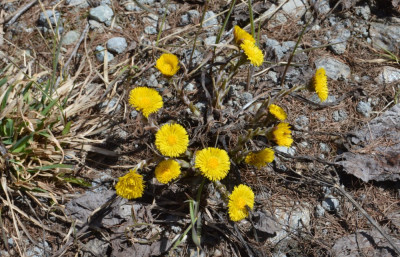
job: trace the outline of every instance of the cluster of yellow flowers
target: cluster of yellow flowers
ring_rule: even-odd
[[[263,62],[264,58],[264,56],[261,50],[256,44],[256,40],[247,32],[238,26],[236,25],[234,28],[234,39],[236,44],[240,46],[240,47],[244,52],[250,62],[255,66],[261,66]]]

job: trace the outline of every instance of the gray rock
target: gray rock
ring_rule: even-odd
[[[38,246],[35,246],[31,244],[29,248],[26,251],[26,256],[29,257],[38,257],[45,256],[50,253],[51,253],[52,250],[50,246],[47,242],[48,241],[44,241],[44,246],[42,242],[38,242]]]
[[[71,7],[85,8],[89,7],[89,5],[87,1],[88,0],[66,0],[66,4]]]
[[[242,104],[244,104],[248,103],[253,99],[253,95],[252,94],[248,92],[245,92],[240,95],[240,100]]]
[[[303,141],[299,143],[299,146],[303,148],[308,148],[309,146],[308,142],[304,141]]]
[[[95,50],[96,51],[95,55],[98,61],[103,62],[104,62],[105,51],[106,49],[102,46],[97,46]],[[109,62],[113,60],[114,59],[114,55],[111,53],[107,51],[107,57]]]
[[[127,47],[127,42],[125,38],[121,37],[116,37],[109,39],[107,42],[107,49],[111,52],[116,54],[120,54],[125,51],[125,50]]]
[[[86,257],[93,256],[107,256],[107,252],[109,247],[110,247],[110,243],[95,238],[91,240],[84,245],[85,250],[90,253],[86,253],[82,256]]]
[[[196,22],[199,18],[200,17],[200,13],[196,10],[191,10],[181,16],[180,23],[180,25],[184,26],[189,24],[192,23],[192,24]]]
[[[287,3],[282,6],[282,11],[286,13],[288,15],[292,17],[295,16],[293,17],[299,18],[305,14],[307,10],[307,6],[305,6],[304,1],[300,0],[289,0]],[[280,0],[279,3],[283,3],[284,1],[285,0]]]
[[[137,3],[131,2],[126,2],[124,8],[125,6],[125,10],[128,11],[133,11],[137,12],[142,11],[142,7],[141,9],[140,7],[135,4]]]
[[[216,38],[218,37],[214,36],[209,36],[211,37],[207,37],[204,41],[204,44],[207,45],[215,44]]]
[[[280,44],[277,40],[273,39],[271,39],[264,37],[265,41],[264,46],[267,50],[273,52],[273,53],[278,61],[283,57],[285,53],[284,50],[285,50]]]
[[[212,11],[207,11],[205,14],[204,18],[203,27],[210,27],[216,25],[218,25],[218,22],[217,17],[214,17],[215,16],[217,15]],[[214,18],[212,18],[213,16]],[[211,20],[208,20],[209,19]]]
[[[333,196],[329,195],[328,194],[322,202],[322,207],[327,211],[337,211],[339,207],[339,200]]]
[[[111,5],[111,1],[109,0],[101,0],[100,3],[100,5]]]
[[[60,28],[61,26],[60,17],[61,17],[60,13],[57,11],[53,12],[52,10],[47,10],[44,12],[40,13],[39,19],[38,22],[39,25],[44,27],[46,28],[50,28],[47,18],[49,19],[52,26],[54,28],[58,25]]]
[[[189,92],[191,93],[195,91],[196,89],[195,85],[193,83],[189,83],[184,87],[184,91]]]
[[[280,225],[274,217],[274,216],[269,213],[269,212],[260,211],[256,211],[253,213],[253,217],[254,227],[257,231],[257,232],[261,234],[265,233],[268,235],[275,235],[278,231],[282,229]]]
[[[94,20],[89,20],[90,29],[95,30],[96,30],[100,33],[103,33],[104,32],[104,28],[102,24]]]
[[[307,116],[303,115],[299,115],[295,120],[297,129],[306,129],[309,123],[309,118]]]
[[[316,9],[319,15],[320,14],[327,14],[331,9],[328,0],[312,0],[311,3]]]
[[[336,102],[336,97],[333,95],[329,95],[325,102],[322,103],[327,104],[331,103]],[[310,101],[312,101],[316,103],[321,103],[321,101],[317,95],[315,94],[311,96]],[[326,117],[322,116],[320,117],[324,117],[323,118],[319,120],[325,121]]]
[[[326,144],[321,142],[320,144],[319,142],[319,145],[321,152],[329,153],[330,151],[330,147]]]
[[[138,113],[136,110],[134,110],[130,112],[131,118],[134,119],[137,117]]]
[[[316,216],[319,217],[323,217],[325,213],[325,209],[319,204],[317,204],[315,211]]]
[[[151,26],[146,26],[144,30],[146,34],[150,35],[154,35],[157,34],[157,31],[155,27]]]
[[[194,50],[194,52],[192,58],[192,65],[197,66],[202,60],[202,52],[198,50]],[[188,49],[190,50],[185,51],[185,56],[184,56],[186,63],[189,63],[190,58],[192,49]]]
[[[296,152],[296,148],[294,147],[288,147],[290,148],[283,146],[275,146],[274,149],[275,151],[280,152],[287,154],[291,156],[294,156]]]
[[[380,83],[391,83],[400,81],[400,69],[395,68],[390,66],[385,66],[378,76],[376,80]]]
[[[357,112],[358,112],[364,116],[365,117],[369,117],[372,110],[371,104],[368,102],[361,101],[357,104],[356,108]]]
[[[277,83],[278,81],[278,77],[276,72],[274,71],[269,71],[267,74],[270,79],[274,82]]]
[[[104,23],[107,25],[107,23],[110,23],[112,18],[114,14],[112,9],[109,6],[105,5],[100,5],[100,6],[93,8],[89,11],[89,18],[99,22]]]
[[[351,71],[349,66],[332,57],[324,57],[320,58],[315,61],[315,65],[317,68],[322,67],[326,70],[326,76],[330,78],[336,80],[340,80],[347,79],[350,77]]]
[[[151,74],[149,78],[146,82],[146,84],[150,87],[158,87],[158,82],[154,73],[152,74]]]
[[[159,17],[156,15],[151,13],[149,14],[143,18],[143,22],[146,24],[150,25],[156,28],[157,28],[157,25]]]
[[[365,20],[369,20],[371,15],[371,11],[369,5],[366,3],[362,4],[364,5],[354,7],[356,15],[360,16]]]
[[[332,117],[335,122],[339,122],[344,120],[348,118],[348,115],[346,111],[344,110],[337,110],[333,112]]]
[[[372,22],[371,21],[369,33],[372,41],[372,45],[376,48],[378,49],[383,48],[392,52],[396,52],[397,51],[400,44],[400,26],[398,25],[388,25],[380,23]]]
[[[62,40],[62,44],[65,45],[70,45],[78,41],[79,37],[80,37],[80,33],[76,31],[72,30],[68,32],[64,35],[64,36]]]
[[[340,55],[344,53],[346,51],[347,43],[346,41],[340,38],[336,38],[331,40],[330,39],[329,44],[330,44],[329,49],[334,53],[338,55]]]

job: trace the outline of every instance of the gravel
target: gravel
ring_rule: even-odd
[[[383,48],[392,52],[394,52],[398,51],[398,47],[400,44],[400,26],[398,25],[388,25],[383,23],[371,22],[370,25],[369,33],[371,38],[373,47],[377,49],[379,49]]]
[[[127,42],[125,38],[121,37],[116,37],[109,39],[107,42],[107,49],[111,52],[115,54],[120,54],[125,51],[125,50],[127,47]]]
[[[51,25],[55,28],[60,21],[61,14],[57,11],[47,10],[47,11],[40,13],[38,22],[39,26],[44,26],[42,27],[50,28],[50,26],[47,19],[47,16],[50,21]],[[59,24],[59,28],[61,25],[62,24]]]
[[[193,24],[194,23],[199,19],[200,15],[200,13],[196,10],[191,10],[181,16],[180,23],[181,26],[183,26],[187,25],[191,23]]]
[[[395,68],[390,66],[384,66],[382,71],[380,73],[376,79],[377,82],[380,83],[390,83],[399,82],[400,80],[400,69]]]
[[[319,145],[321,152],[329,153],[330,151],[330,147],[326,144],[321,142],[320,144],[319,142]]]
[[[108,26],[111,24],[111,20],[114,14],[113,10],[108,6],[106,5],[100,5],[100,6],[93,8],[89,11],[89,18],[94,20],[105,24]]]
[[[357,104],[356,108],[357,112],[358,112],[364,116],[365,117],[369,117],[372,110],[371,104],[368,102],[361,101]]]
[[[66,0],[66,3],[68,6],[81,8],[85,8],[89,7],[89,5],[87,1],[88,0]]]
[[[208,27],[212,26],[217,25],[219,24],[217,18],[215,17],[213,16],[217,16],[216,15],[213,11],[208,11],[205,13],[204,20],[206,22],[203,22],[203,27]],[[214,17],[214,18],[210,19],[211,17]],[[210,20],[208,20],[209,18]]]
[[[95,50],[96,51],[95,55],[97,60],[101,62],[104,62],[105,51],[103,50],[107,50],[102,46],[97,46]],[[107,51],[107,55],[108,59],[109,62],[113,60],[114,59],[114,55],[111,53]]]
[[[80,33],[76,31],[72,30],[70,31],[68,31],[64,36],[62,40],[62,44],[65,45],[70,45],[78,41],[79,37],[80,37]]]
[[[371,16],[371,12],[370,8],[368,4],[364,3],[364,4],[360,6],[356,6],[354,9],[356,14],[357,15],[363,18],[363,19],[368,21],[369,20]]]
[[[296,148],[294,147],[288,147],[290,148],[283,146],[275,146],[274,149],[276,151],[284,153],[289,155],[294,156],[296,152]]]
[[[303,115],[299,115],[295,120],[295,128],[298,129],[303,130],[301,129],[306,129],[309,123],[309,118],[307,116]]]
[[[346,111],[344,110],[337,110],[333,112],[332,117],[335,122],[339,122],[344,120],[348,118],[348,115]]]
[[[144,28],[144,32],[149,35],[153,35],[157,34],[157,31],[155,27],[153,26],[147,26]]]

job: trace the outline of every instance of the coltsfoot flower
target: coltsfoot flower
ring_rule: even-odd
[[[141,111],[146,118],[151,114],[156,112],[161,108],[163,107],[163,101],[161,95],[154,89],[153,89],[146,87],[136,87],[130,91],[129,98],[129,104],[134,107],[137,111]]]
[[[263,64],[264,56],[262,52],[255,43],[249,40],[243,40],[243,43],[239,45],[243,50],[247,57],[250,61],[252,65],[256,66],[260,66]]]
[[[155,66],[163,75],[171,77],[177,73],[180,67],[179,64],[179,60],[177,56],[173,54],[165,53],[160,56],[160,57],[156,62],[156,66]]]
[[[273,150],[269,148],[266,148],[262,150],[257,152],[252,152],[247,155],[245,159],[245,163],[258,167],[256,168],[260,168],[270,163],[274,160],[274,152]]]
[[[287,118],[287,115],[283,108],[274,104],[271,104],[268,109],[271,114],[279,120],[283,121],[284,120]]]
[[[188,146],[189,138],[185,128],[178,124],[165,124],[157,131],[155,144],[158,150],[165,156],[172,157],[176,157],[185,152]]]
[[[203,175],[212,181],[220,180],[226,177],[227,173],[229,172],[230,166],[230,162],[228,154],[225,150],[220,149],[212,147],[208,147],[197,152],[195,160],[195,167],[199,169]]]
[[[256,42],[252,35],[238,26],[236,25],[233,32],[234,34],[234,39],[236,44],[239,45],[244,41],[242,40],[248,40],[253,43],[255,43]]]
[[[321,101],[322,102],[324,102],[328,97],[329,90],[328,92],[327,78],[325,70],[322,66],[321,68],[318,68],[313,78],[312,83],[314,89]]]
[[[144,190],[144,185],[143,176],[137,173],[136,169],[134,170],[130,170],[130,172],[123,176],[119,178],[115,188],[116,188],[116,193],[120,196],[127,199],[132,199],[142,197]]]
[[[155,169],[155,176],[158,181],[163,184],[166,184],[175,179],[179,176],[181,172],[180,168],[181,168],[180,164],[176,161],[171,159],[167,160],[165,160],[159,163]]]
[[[245,218],[249,215],[248,208],[251,210],[254,206],[254,193],[250,187],[242,184],[239,185],[234,187],[234,189],[232,193],[229,197],[229,201],[228,206],[229,216],[232,221],[239,221]]]
[[[274,129],[273,127],[272,134],[273,140],[280,146],[290,147],[292,145],[293,141],[291,134],[290,125],[287,123],[279,123]]]

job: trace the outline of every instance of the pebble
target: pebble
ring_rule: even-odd
[[[326,14],[331,10],[330,5],[328,0],[312,0],[311,2],[315,7],[319,15],[320,14]]]
[[[346,111],[344,110],[337,110],[333,112],[332,117],[335,122],[339,122],[344,120],[348,118],[348,115]]]
[[[102,24],[94,20],[89,20],[90,29],[95,30],[96,30],[100,33],[104,33],[104,29]]]
[[[320,144],[319,142],[319,145],[321,152],[329,153],[330,151],[330,147],[326,144],[321,142]]]
[[[151,35],[157,34],[157,31],[155,27],[151,26],[146,26],[144,30],[146,34]]]
[[[372,22],[370,23],[369,32],[373,46],[377,49],[379,49],[383,48],[389,51],[394,52],[398,51],[398,47],[400,44],[400,26],[398,25],[390,25],[384,24],[382,23]]]
[[[62,44],[65,45],[70,45],[78,41],[79,37],[80,37],[80,33],[76,31],[72,30],[70,31],[68,31],[64,36],[62,40]]]
[[[107,50],[102,46],[97,46],[95,50],[96,51],[95,55],[98,61],[103,62],[104,62],[105,51],[103,50]],[[111,53],[107,51],[108,62],[112,61],[114,59],[114,55]]]
[[[146,84],[150,87],[154,87],[154,88],[158,87],[158,82],[156,78],[155,74],[151,74]]]
[[[357,104],[356,108],[357,112],[358,112],[364,116],[365,117],[369,117],[372,110],[371,104],[368,102],[361,101]]]
[[[138,112],[135,110],[134,110],[130,112],[130,115],[132,119],[134,119],[138,116]]]
[[[207,45],[215,44],[216,38],[218,37],[214,36],[209,36],[211,37],[207,37],[204,41],[204,44]]]
[[[194,84],[193,83],[189,83],[184,87],[184,91],[189,92],[191,93],[195,91],[196,88]]]
[[[87,1],[88,0],[66,0],[66,4],[71,7],[85,8],[89,7],[89,5]]]
[[[365,3],[363,5],[354,7],[356,15],[360,16],[365,20],[369,20],[371,15],[371,11],[369,5]]]
[[[322,204],[317,204],[315,211],[316,216],[319,217],[323,217],[325,213],[325,209],[320,205]]]
[[[296,148],[294,147],[288,147],[290,148],[283,146],[276,146],[274,147],[275,151],[281,152],[287,154],[291,156],[294,156],[296,152]]]
[[[337,211],[337,210],[339,206],[339,200],[333,196],[329,195],[328,194],[322,202],[322,207],[327,211]]]
[[[382,71],[380,73],[376,79],[377,82],[382,83],[388,83],[399,82],[400,80],[400,69],[395,68],[390,66],[384,66]]]
[[[57,11],[47,10],[44,12],[40,13],[38,24],[44,27],[49,28],[50,28],[50,26],[47,20],[47,16],[49,18],[50,22],[53,27],[56,27],[60,20],[60,13]],[[61,27],[61,24],[58,24],[59,27]]]
[[[245,92],[240,95],[240,100],[242,104],[246,104],[250,102],[253,98],[253,95],[252,94],[248,92]]]
[[[200,13],[196,10],[191,10],[181,16],[180,23],[181,26],[184,26],[189,24],[192,23],[192,24],[195,23],[200,16]]]
[[[334,58],[330,57],[324,57],[317,59],[315,62],[315,66],[318,68],[322,67],[326,70],[326,74],[330,79],[337,80],[345,80],[349,78],[351,73],[350,67],[347,65]]]
[[[107,41],[107,49],[111,52],[115,54],[121,54],[127,47],[127,42],[125,38],[121,37],[113,37]]]
[[[105,5],[100,5],[100,6],[93,8],[89,11],[89,18],[99,22],[104,23],[107,25],[109,25],[114,14],[112,9],[109,6]]]
[[[216,25],[218,25],[218,22],[217,17],[214,17],[215,16],[217,15],[212,11],[207,11],[205,14],[204,18],[203,27],[208,27]],[[212,18],[213,16],[214,18]],[[210,19],[211,18],[213,19]],[[209,19],[211,20],[208,20]]]
[[[301,129],[306,129],[309,123],[309,118],[307,116],[303,115],[299,115],[295,120],[296,125],[294,126],[298,129],[303,130]]]

